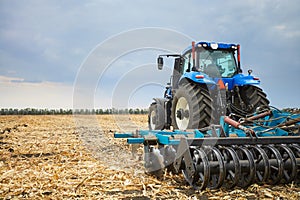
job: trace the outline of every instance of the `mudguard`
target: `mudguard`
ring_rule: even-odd
[[[167,100],[169,99],[161,98],[153,98],[154,102],[158,105],[162,106],[163,109],[165,102],[169,101]]]
[[[260,84],[260,80],[259,79],[255,79],[254,77],[255,76],[249,75],[238,74],[233,77],[233,85],[243,86],[246,85],[258,85]]]
[[[259,85],[260,83],[260,81],[253,76],[249,75],[237,74],[230,78],[222,78],[223,82],[227,85],[228,89],[228,90],[232,90],[234,87],[235,86],[254,85]],[[214,78],[215,82],[219,82],[217,81],[221,78]]]
[[[196,72],[194,71],[192,72],[185,72],[181,77],[179,81],[179,84],[183,82],[186,79],[191,80],[193,82],[201,84],[211,84],[215,85],[217,83],[214,80],[204,73],[200,72]]]
[[[239,86],[250,85],[258,85],[260,84],[260,80],[251,75],[237,74],[230,78],[222,78],[223,82],[228,85],[228,89],[231,90],[235,85]],[[182,75],[179,81],[179,85],[180,84],[185,80],[190,80],[193,82],[201,84],[205,84],[216,85],[218,81],[221,78],[212,78],[210,77],[206,74],[202,72],[197,72],[191,71],[193,72],[187,72]]]

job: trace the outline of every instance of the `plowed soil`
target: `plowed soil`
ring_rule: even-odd
[[[265,199],[300,199],[300,190],[299,186],[292,184],[276,186],[254,184],[245,189],[237,188],[230,190],[221,189],[217,190],[196,191],[186,184],[182,175],[174,175],[167,173],[159,180],[144,173],[142,157],[142,146],[137,149],[133,154],[131,146],[126,144],[125,140],[113,138],[113,132],[118,131],[133,131],[137,128],[147,129],[147,115],[114,116],[110,115],[90,116],[54,115],[56,116],[0,116],[0,199],[107,199]]]

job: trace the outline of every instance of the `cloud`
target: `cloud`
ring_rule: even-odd
[[[64,83],[44,82],[25,82],[23,78],[16,77],[12,77],[0,76],[0,91],[1,95],[0,102],[1,107],[6,108],[25,108],[29,107],[34,108],[72,108],[72,95],[73,89],[72,85],[62,84]]]
[[[98,100],[94,100],[95,91],[100,88],[102,96],[109,96],[114,102],[114,98],[111,92],[119,81],[127,75],[133,72],[135,68],[143,66],[147,63],[152,63],[150,67],[148,64],[146,69],[133,74],[136,76],[129,76],[132,77],[121,84],[125,88],[132,88],[132,84],[135,84],[135,87],[141,87],[140,82],[131,81],[149,78],[148,82],[157,78],[160,77],[159,83],[165,84],[169,79],[169,74],[162,77],[157,75],[156,65],[154,68],[153,62],[156,62],[156,58],[159,53],[165,52],[169,52],[173,53],[181,50],[181,46],[189,43],[190,38],[178,32],[166,29],[158,28],[145,28],[143,29],[135,29],[121,33],[110,38],[97,46],[87,58],[80,68],[78,72],[74,86],[74,99],[73,103],[76,108],[85,106],[94,107],[97,101]],[[132,90],[122,90],[118,94],[124,93],[127,94],[132,93]],[[125,104],[129,97],[128,96],[119,98],[124,100]],[[168,43],[162,43],[163,40],[168,40]],[[101,102],[100,98],[97,102]],[[150,71],[145,70],[148,68]]]
[[[300,3],[295,0],[282,1],[278,0],[267,0],[223,1],[212,1],[204,0],[183,2],[188,6],[182,6],[182,1],[163,2],[143,1],[136,0],[131,2],[100,0],[102,1],[82,1],[62,2],[57,0],[51,1],[32,1],[1,1],[0,6],[0,75],[22,77],[24,81],[60,83],[71,85],[78,73],[83,73],[79,67],[97,46],[117,34],[134,28],[151,27],[158,27],[176,30],[188,35],[196,40],[205,40],[221,42],[240,43],[242,47],[242,63],[245,69],[249,66],[261,77],[264,86],[272,98],[277,99],[275,90],[287,96],[292,96],[296,99],[300,98],[299,94],[293,94],[297,90],[300,59],[298,55],[300,51]],[[91,81],[100,77],[96,67],[108,60],[114,60],[114,56],[123,49],[137,39],[147,41],[151,35],[145,33],[134,38],[126,38],[113,45],[105,46],[105,53],[100,55],[94,53],[93,62],[93,68],[86,75]],[[113,74],[123,74],[132,69],[129,65],[137,66],[155,61],[156,55],[150,53],[139,56],[136,54],[118,59],[106,74],[106,84],[108,88],[112,88],[114,84]],[[189,45],[190,41],[177,45],[166,36],[156,37],[157,44],[172,46],[179,53]],[[275,105],[300,105],[297,100],[281,102],[281,100],[274,100]],[[274,77],[281,77],[280,81],[274,81]],[[285,76],[280,75],[285,68]],[[282,89],[284,85],[291,90]],[[294,84],[290,82],[294,79]],[[121,71],[118,67],[122,67]]]

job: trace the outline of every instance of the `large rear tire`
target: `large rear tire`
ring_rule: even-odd
[[[173,99],[172,105],[171,116],[173,128],[182,130],[191,129],[197,129],[205,127],[210,125],[213,120],[213,116],[212,114],[213,110],[212,103],[212,99],[206,86],[198,85],[191,83],[179,86],[179,88],[176,92]]]
[[[160,130],[164,129],[164,112],[163,108],[162,108],[155,103],[152,103],[149,108],[148,121],[148,126],[150,130]]]
[[[246,111],[249,114],[253,114],[251,113],[255,112],[258,107],[268,107],[269,103],[270,103],[268,99],[267,100],[267,95],[264,93],[262,89],[252,85],[247,85],[240,88],[241,97],[247,106]]]

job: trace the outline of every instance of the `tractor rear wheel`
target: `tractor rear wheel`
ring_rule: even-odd
[[[267,100],[267,95],[264,93],[262,89],[255,86],[249,85],[247,85],[240,88],[241,97],[247,106],[246,111],[249,114],[253,114],[251,113],[255,112],[256,108],[261,107],[267,107],[269,104],[270,103],[268,99]]]
[[[213,119],[212,112],[213,112],[212,99],[206,86],[198,85],[190,83],[183,85],[179,86],[179,89],[175,93],[172,103],[171,117],[172,121],[173,128],[182,130],[191,129],[197,129],[209,126]]]

